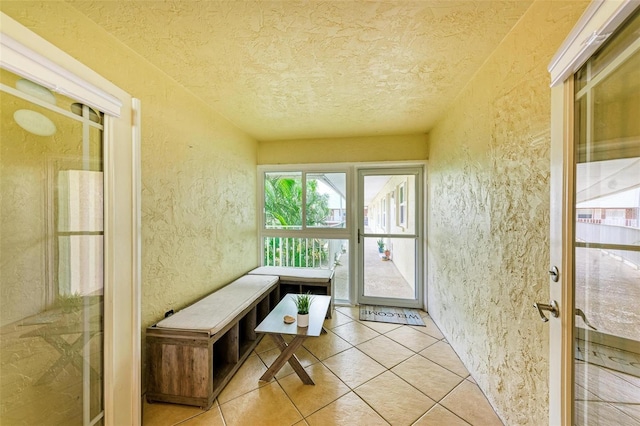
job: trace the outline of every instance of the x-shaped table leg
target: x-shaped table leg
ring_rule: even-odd
[[[44,340],[57,350],[61,355],[57,361],[53,364],[37,382],[38,385],[51,383],[55,378],[68,364],[72,364],[74,366],[82,373],[85,360],[80,354],[84,345],[84,340],[82,335],[76,338],[76,340],[71,343],[69,343],[59,335],[45,335],[42,336]],[[91,371],[95,372],[92,366]]]
[[[306,336],[296,336],[288,345],[280,334],[270,334],[281,351],[281,353],[259,380],[266,381],[270,381],[281,368],[288,362],[300,378],[303,383],[311,385],[315,384],[311,378],[304,369],[295,355],[295,351],[300,347],[306,338]]]

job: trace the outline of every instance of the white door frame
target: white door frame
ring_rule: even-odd
[[[356,240],[357,244],[357,263],[356,304],[378,304],[412,308],[423,308],[424,298],[426,291],[424,283],[425,270],[424,265],[424,232],[425,228],[424,217],[424,190],[425,186],[424,177],[425,171],[422,165],[389,165],[368,167],[364,166],[355,168],[355,178],[357,186],[357,200],[358,206],[356,210],[357,228]],[[363,180],[364,176],[377,174],[388,175],[415,175],[415,183],[414,206],[410,206],[411,212],[415,217],[415,300],[371,297],[364,296],[364,240],[366,236],[364,222],[364,185]],[[402,239],[403,234],[399,234],[394,236]],[[390,232],[389,237],[394,237]]]
[[[573,287],[573,210],[574,206],[573,189],[575,174],[573,163],[574,140],[573,127],[574,96],[573,75],[595,52],[608,38],[640,5],[637,0],[595,0],[590,5],[553,58],[549,66],[551,77],[551,140],[550,233],[550,268],[556,266],[559,270],[559,282],[550,281],[550,300],[555,300],[559,307],[559,317],[549,319],[550,330],[549,425],[573,425],[574,398],[573,355],[574,300]]]
[[[104,257],[104,407],[106,425],[136,425],[141,423],[141,378],[140,261],[140,103],[128,94],[53,45],[4,14],[0,12],[0,66],[57,92],[104,112]]]

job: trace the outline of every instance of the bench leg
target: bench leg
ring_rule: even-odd
[[[306,336],[296,336],[288,345],[280,334],[270,334],[281,351],[281,353],[260,379],[262,381],[270,381],[281,368],[288,362],[300,378],[305,384],[313,385],[315,384],[311,378],[304,369],[295,355],[295,351],[300,347],[306,338]]]

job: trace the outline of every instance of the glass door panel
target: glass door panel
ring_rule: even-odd
[[[602,50],[594,55],[576,75],[576,154],[574,271],[575,319],[574,327],[575,345],[575,382],[574,423],[580,425],[613,424],[640,425],[640,290],[640,119],[640,17],[637,13]]]
[[[74,101],[4,70],[0,70],[0,112],[1,116],[0,169],[0,260],[0,275],[2,290],[0,313],[0,424],[104,424],[103,367],[103,288],[103,144],[102,115]]]
[[[421,274],[419,250],[419,238],[421,210],[420,191],[421,169],[361,170],[359,176],[360,191],[359,254],[360,273],[358,302],[363,303],[409,307],[416,307],[420,305],[422,290],[419,285]]]

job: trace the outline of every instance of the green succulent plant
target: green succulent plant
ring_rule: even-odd
[[[309,310],[314,298],[309,292],[305,294],[301,294],[295,295],[293,299],[297,309],[297,314],[308,314]]]

